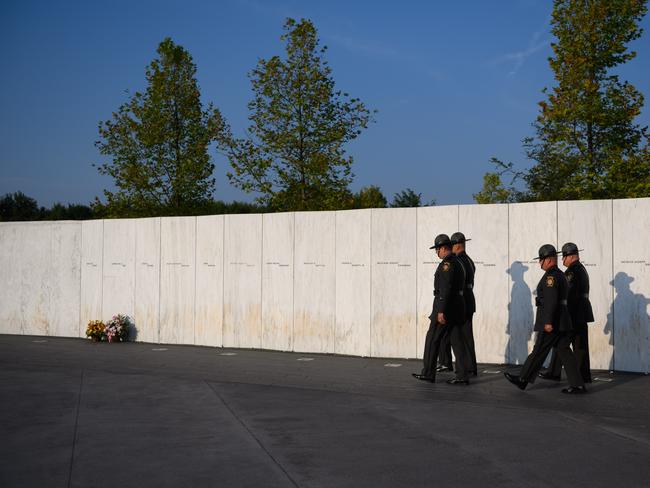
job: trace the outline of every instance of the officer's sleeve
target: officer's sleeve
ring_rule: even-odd
[[[441,263],[439,287],[439,303],[438,312],[445,313],[448,304],[450,300],[451,289],[452,271],[451,263],[448,261]]]
[[[549,275],[544,278],[544,282],[542,284],[544,290],[543,295],[543,303],[541,317],[543,324],[552,324],[556,308],[559,303],[559,285],[555,276]]]

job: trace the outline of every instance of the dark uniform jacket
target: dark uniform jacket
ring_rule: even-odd
[[[581,262],[577,261],[567,268],[565,274],[568,284],[568,307],[574,328],[584,327],[589,322],[593,322],[594,318],[591,304],[589,298],[589,276],[584,266]]]
[[[539,332],[544,331],[544,324],[552,324],[554,331],[568,331],[572,330],[571,320],[567,306],[568,284],[563,272],[559,270],[557,265],[547,270],[537,286],[536,306],[537,306],[534,330]]]
[[[464,290],[465,312],[468,319],[469,319],[471,315],[475,313],[476,309],[476,304],[473,291],[475,270],[475,265],[472,259],[463,251],[456,255],[463,266],[465,273],[465,286]]]
[[[440,263],[435,273],[434,282],[434,298],[433,309],[430,319],[435,321],[438,313],[443,313],[448,324],[462,324],[465,320],[465,305],[463,296],[464,284],[464,274],[462,265],[453,253],[449,253]]]

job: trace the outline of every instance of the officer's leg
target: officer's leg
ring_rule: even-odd
[[[533,350],[526,360],[522,368],[519,376],[521,380],[530,383],[534,383],[538,373],[542,366],[549,352],[557,341],[557,332],[545,333],[547,332],[537,332],[536,340]]]
[[[558,357],[557,352],[555,348],[552,349],[550,364],[547,370],[547,374],[552,377],[561,378],[562,368],[562,364]]]
[[[570,346],[572,336],[571,334],[559,333],[556,342],[557,353],[566,373],[570,386],[575,387],[584,387],[584,382],[578,370],[576,359],[569,346]]]
[[[578,328],[572,342],[575,357],[578,369],[583,380],[585,382],[591,383],[590,363],[588,341],[588,326],[584,324]]]
[[[440,348],[438,359],[438,365],[445,367],[452,371],[453,367],[451,349],[450,336],[451,335],[447,334],[441,343]]]
[[[465,341],[467,347],[469,370],[470,373],[476,375],[477,373],[477,365],[476,358],[475,345],[473,333],[473,314],[468,319],[463,325],[463,333]]]
[[[469,375],[470,368],[468,350],[463,332],[463,328],[461,324],[451,326],[450,333],[449,331],[451,345],[456,361],[455,366],[456,378],[460,380],[467,380]]]
[[[448,334],[448,326],[439,324],[432,320],[426,337],[423,359],[423,368],[421,374],[429,377],[434,378],[436,374],[436,359],[438,356],[441,343]]]

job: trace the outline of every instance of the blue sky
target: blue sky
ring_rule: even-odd
[[[191,53],[197,66],[203,102],[214,102],[240,137],[247,125],[247,105],[252,93],[247,75],[259,59],[285,52],[280,37],[285,17],[310,18],[317,27],[338,87],[377,110],[376,122],[346,149],[355,158],[353,190],[372,184],[380,186],[387,198],[408,187],[440,204],[473,203],[472,194],[480,190],[491,155],[526,166],[520,139],[533,133],[530,125],[536,116],[542,88],[554,85],[547,59],[551,55],[549,24],[552,2],[548,0],[403,1],[296,1],[292,0],[150,1],[35,1],[3,0],[0,4],[0,54],[3,61],[0,79],[0,194],[22,191],[47,206],[55,202],[88,203],[112,185],[112,179],[100,176],[90,163],[102,161],[95,147],[98,121],[107,119],[127,98],[126,92],[145,88],[145,68],[154,57],[158,43],[168,35]],[[647,96],[650,68],[649,17],[641,23],[647,33],[632,45],[639,55],[618,72]],[[213,151],[218,199],[251,201],[253,196],[231,187],[226,177],[228,161]],[[647,106],[638,122],[650,124]]]

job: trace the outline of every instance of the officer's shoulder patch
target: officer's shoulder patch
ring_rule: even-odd
[[[450,262],[446,261],[442,263],[442,271],[447,272],[449,270],[450,266]]]
[[[571,282],[573,280],[574,276],[572,272],[570,272],[566,274],[566,278],[568,282]]]
[[[555,278],[552,276],[548,276],[546,279],[546,286],[549,287],[553,287],[555,283]]]

